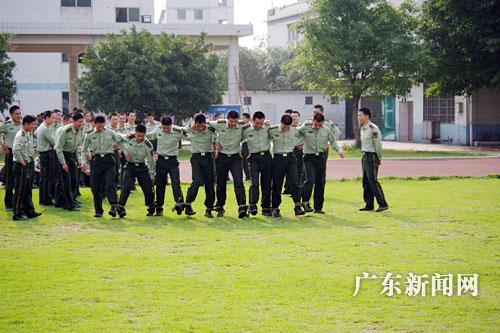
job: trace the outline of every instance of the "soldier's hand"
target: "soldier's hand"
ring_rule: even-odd
[[[220,152],[222,147],[221,148],[221,144],[217,142],[216,144],[215,142],[215,148],[216,152]]]
[[[297,148],[301,150],[303,150],[304,145],[302,144],[300,145],[298,145]]]
[[[113,144],[113,149],[115,150],[119,150],[119,145],[116,143]]]
[[[125,157],[126,161],[131,161],[132,159],[130,154],[126,154]]]
[[[66,164],[65,163],[62,167],[63,170],[68,173],[69,171],[68,165]]]
[[[264,123],[265,125],[270,126],[272,125],[271,121],[267,119],[264,121]]]
[[[340,151],[339,154],[342,160],[343,158],[344,160],[345,155],[344,151]]]
[[[23,167],[26,167],[27,165],[26,161],[23,160],[20,162]]]
[[[7,145],[4,143],[3,145],[2,143],[2,148],[3,150],[5,155],[9,155],[10,153],[10,152]]]
[[[81,165],[81,169],[84,173],[86,170],[86,165],[84,164]]]

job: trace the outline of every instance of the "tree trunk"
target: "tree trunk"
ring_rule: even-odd
[[[355,143],[354,148],[359,149],[361,148],[360,130],[359,125],[357,118],[358,111],[359,107],[359,102],[361,98],[362,97],[358,94],[353,94],[352,103],[352,111],[351,109],[352,116],[352,127],[355,138]]]

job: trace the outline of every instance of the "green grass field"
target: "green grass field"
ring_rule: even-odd
[[[291,198],[284,198],[283,219],[270,219],[259,216],[243,220],[237,220],[232,186],[227,189],[230,197],[226,218],[211,220],[201,217],[203,190],[194,208],[199,212],[194,218],[178,217],[169,211],[163,218],[146,218],[141,192],[131,195],[127,219],[94,219],[90,191],[83,189],[84,210],[72,213],[50,208],[39,208],[44,214],[40,219],[14,223],[10,214],[0,211],[0,332],[44,332],[55,331],[78,332],[237,332],[248,331],[271,332],[494,332],[500,326],[499,303],[500,292],[499,263],[500,178],[496,177],[425,180],[382,179],[391,210],[380,214],[357,212],[362,205],[361,183],[357,180],[327,182],[326,216],[309,215],[298,219],[291,214]],[[479,296],[430,296],[430,283],[425,297],[402,295],[391,297],[380,294],[382,281],[363,281],[359,295],[353,298],[355,276],[367,272],[382,276],[387,272],[402,275],[401,288],[404,294],[404,278],[409,271],[418,274],[479,273]],[[171,203],[171,193],[168,187],[167,200]]]

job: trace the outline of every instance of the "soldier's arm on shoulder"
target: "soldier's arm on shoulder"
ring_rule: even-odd
[[[63,148],[66,141],[67,135],[66,131],[61,130],[57,138],[55,148],[57,156],[58,159],[61,165],[65,164],[65,160],[63,152]]]

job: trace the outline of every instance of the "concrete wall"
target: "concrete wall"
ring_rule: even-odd
[[[500,89],[485,88],[478,91],[472,96],[472,115],[473,137],[473,141],[500,141]]]
[[[170,23],[185,24],[221,24],[220,21],[227,21],[227,24],[234,24],[234,0],[226,0],[226,5],[219,4],[219,0],[193,0],[189,1],[181,0],[167,0],[166,6],[166,21],[169,25]],[[203,20],[196,20],[194,14],[195,9],[203,10]],[[179,20],[177,14],[179,9],[186,10],[186,20]]]
[[[312,118],[313,105],[317,104],[322,104],[325,110],[325,115],[327,119],[332,121],[341,129],[343,139],[345,136],[345,99],[339,99],[338,104],[331,104],[330,100],[322,95],[320,92],[312,91],[247,91],[246,95],[252,99],[252,103],[250,106],[250,113],[257,111],[261,111],[265,113],[267,118],[271,120],[273,123],[277,123],[286,109],[291,109],[299,111],[303,121]],[[311,96],[313,99],[312,105],[305,105],[305,96]],[[228,104],[227,94],[226,92],[223,97],[223,103]],[[247,112],[247,106],[242,106],[242,112]]]
[[[0,21],[7,22],[82,22],[105,23],[116,23],[116,7],[140,7],[140,15],[151,15],[154,20],[154,0],[92,0],[92,7],[61,7],[61,0],[21,0],[1,0]]]

